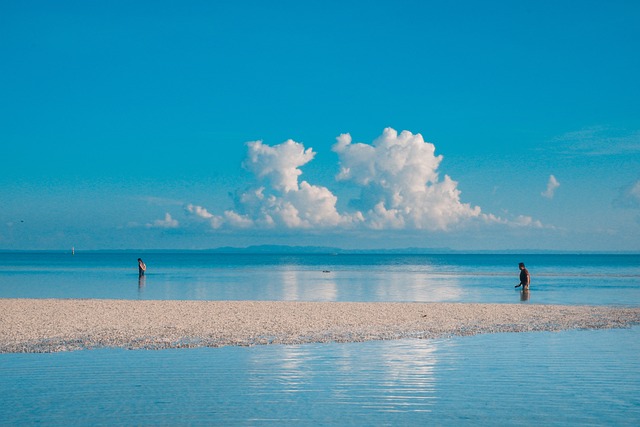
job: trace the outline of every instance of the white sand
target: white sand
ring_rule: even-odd
[[[640,308],[622,308],[602,306],[573,306],[510,304],[416,303],[278,302],[238,301],[148,301],[47,299],[0,299],[0,352],[51,352],[103,347],[120,347],[134,349],[153,349],[186,347],[272,344],[289,344],[319,342],[347,342],[404,338],[408,337],[429,338],[503,332],[554,331],[573,329],[621,328],[640,323]]]

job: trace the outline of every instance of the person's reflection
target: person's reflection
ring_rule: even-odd
[[[522,289],[520,293],[520,300],[523,301],[529,301],[530,295],[530,293],[528,289]]]
[[[143,293],[145,285],[146,278],[143,274],[142,276],[139,276],[138,283],[138,290],[139,294]]]

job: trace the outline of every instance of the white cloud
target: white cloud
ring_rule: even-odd
[[[186,212],[199,218],[205,220],[209,222],[212,228],[219,228],[223,222],[223,218],[219,216],[211,214],[206,208],[192,204],[188,204],[185,208]]]
[[[241,215],[234,212],[230,210],[226,210],[224,214],[226,222],[232,227],[241,228],[249,228],[254,225],[254,221],[249,218],[245,215]]]
[[[277,227],[292,228],[332,227],[347,224],[351,219],[349,215],[342,215],[336,210],[337,197],[326,187],[312,185],[305,181],[298,184],[296,180],[295,186],[290,186],[288,191],[280,191],[276,188],[268,189],[262,187],[243,192],[236,202],[236,209],[243,213],[246,219],[252,219],[255,225],[264,228],[273,228]]]
[[[169,213],[166,213],[164,219],[160,219],[156,220],[152,223],[146,224],[147,227],[152,228],[176,228],[179,226],[179,222],[177,220],[173,219]]]
[[[190,204],[185,207],[185,208],[188,212],[193,214],[197,216],[198,217],[205,219],[210,219],[214,217],[214,215],[208,212],[205,208],[191,204]]]
[[[423,139],[422,135],[404,131],[399,134],[393,129],[387,128],[371,145],[360,143],[352,143],[350,135],[344,134],[338,137],[333,149],[340,157],[341,170],[336,179],[350,181],[362,187],[361,197],[352,204],[361,209],[367,225],[374,229],[397,228],[444,230],[467,219],[482,217],[481,209],[461,202],[457,182],[446,175],[439,181],[438,168],[443,156],[435,156],[435,146]]]
[[[515,226],[523,227],[538,228],[545,228],[543,224],[538,220],[534,220],[532,217],[524,215],[519,215],[515,220],[510,223],[510,225]],[[553,227],[546,227],[546,228],[551,228]]]
[[[560,184],[557,180],[554,175],[550,175],[549,179],[547,183],[547,187],[545,191],[541,193],[542,196],[550,199],[554,197],[555,191],[560,185]]]
[[[333,227],[344,225],[352,221],[352,216],[339,214],[336,207],[337,198],[328,188],[311,184],[306,181],[299,182],[299,178],[302,174],[300,167],[306,164],[314,158],[315,154],[311,148],[305,149],[304,145],[291,140],[275,146],[268,146],[259,141],[248,142],[248,155],[243,164],[246,169],[254,173],[258,179],[266,184],[257,188],[250,189],[237,196],[235,210],[226,211],[224,219],[227,224],[236,227],[283,228],[294,229],[298,228]]]
[[[443,231],[472,222],[480,224],[499,224],[520,227],[542,227],[541,223],[529,217],[519,217],[514,222],[484,212],[478,207],[462,202],[458,183],[446,175],[441,179],[438,169],[443,157],[435,154],[435,145],[425,141],[421,135],[405,131],[399,133],[389,127],[371,144],[353,143],[350,134],[340,135],[332,149],[339,155],[340,169],[336,179],[360,188],[360,196],[349,203],[350,209],[342,212],[337,210],[338,198],[328,187],[315,185],[300,179],[302,172],[301,168],[312,160],[316,154],[312,149],[292,140],[271,147],[258,141],[247,142],[248,154],[242,166],[255,174],[259,182],[257,186],[236,194],[234,207],[220,215],[210,212],[204,207],[191,204],[184,206],[187,215],[216,229],[223,227],[247,229],[328,229],[365,228],[379,230],[420,230]],[[161,227],[178,226],[168,213],[166,219],[157,221],[152,226]]]
[[[248,149],[248,156],[244,163],[245,168],[251,171],[259,178],[266,178],[274,189],[286,192],[298,189],[298,176],[302,174],[299,168],[313,159],[315,154],[311,148],[305,150],[303,145],[292,140],[289,140],[281,144],[272,147],[264,144],[260,141],[255,141],[247,143]]]
[[[346,224],[352,220],[350,215],[342,215],[336,210],[337,197],[326,187],[312,185],[306,181],[299,182],[299,178],[302,173],[300,167],[311,161],[316,156],[311,148],[305,149],[304,145],[291,140],[275,146],[269,146],[257,141],[247,143],[248,155],[243,164],[246,169],[254,173],[259,180],[266,181],[266,186],[250,189],[236,197],[236,209],[225,212],[224,221],[232,227],[294,228],[333,227]]]

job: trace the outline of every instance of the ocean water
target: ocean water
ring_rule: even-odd
[[[0,354],[0,425],[464,425],[603,425],[640,426],[640,326],[631,329],[497,334],[434,340],[411,339],[362,343],[210,348],[152,351],[106,349],[50,354]],[[640,305],[640,255],[270,255],[190,253],[120,253],[0,253],[0,298],[106,298],[145,299],[474,302],[564,304]],[[516,289],[519,261],[525,262],[533,277],[528,299]],[[141,256],[148,265],[148,276],[138,283],[136,257]]]
[[[518,262],[525,262],[532,276],[529,302],[545,304],[597,304],[640,305],[640,255],[504,255],[476,254],[416,255],[302,254],[298,255],[189,253],[94,253],[46,253],[0,253],[0,298],[101,298],[124,299],[357,301],[438,302],[473,302],[508,303],[520,301],[520,292],[514,289],[519,280]],[[137,257],[142,257],[149,268],[142,282],[137,278]]]
[[[623,330],[504,334],[433,340],[406,340],[341,344],[278,345],[244,348],[237,347],[152,351],[132,351],[111,349],[49,354],[0,354],[0,424],[61,426],[76,425],[245,425],[260,426],[303,425],[307,426],[328,425],[390,426],[407,425],[484,426],[508,425],[581,426],[637,426],[640,422],[640,327]]]

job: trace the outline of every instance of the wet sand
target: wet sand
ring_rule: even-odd
[[[0,299],[0,352],[55,352],[107,347],[135,349],[155,349],[193,347],[246,346],[266,344],[293,344],[319,342],[351,342],[408,338],[433,338],[505,332],[556,331],[572,329],[599,329],[628,327],[640,323],[640,308],[625,308],[605,306],[571,306],[516,304],[420,303],[289,302],[243,301],[150,301],[55,299]]]

